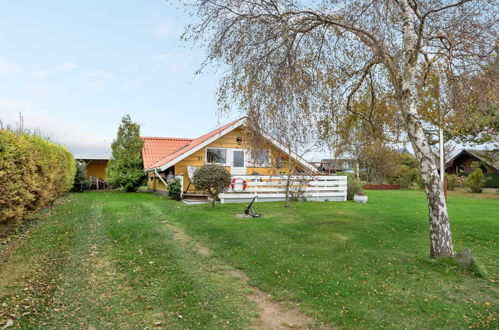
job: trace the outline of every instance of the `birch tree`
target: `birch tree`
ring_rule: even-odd
[[[279,111],[279,107],[267,107],[265,100],[275,97],[277,93],[300,94],[301,108],[321,114],[323,124],[333,133],[337,132],[346,116],[354,113],[360,120],[371,121],[369,114],[356,113],[352,106],[358,96],[366,92],[370,81],[374,81],[378,87],[375,94],[390,95],[393,100],[390,116],[400,127],[412,145],[424,180],[429,212],[430,236],[430,257],[453,256],[453,246],[447,208],[436,162],[424,126],[425,117],[420,113],[418,87],[424,83],[425,72],[437,63],[454,79],[476,72],[497,45],[497,17],[499,10],[496,0],[402,0],[384,1],[362,0],[357,1],[341,0],[318,1],[280,0],[197,0],[191,7],[200,20],[188,29],[184,37],[207,47],[208,53],[205,65],[217,64],[226,72],[219,87],[219,102],[223,109],[236,107],[248,112],[255,111],[264,113]],[[275,88],[282,81],[281,77],[288,72],[283,67],[293,67],[293,74],[300,82],[299,87]]]
[[[274,172],[284,176],[286,180],[285,185],[285,202],[284,207],[289,207],[290,195],[298,191],[292,186],[296,183],[294,179],[298,173],[297,169],[300,167],[299,160],[304,158],[308,153],[318,149],[314,142],[318,140],[317,135],[317,122],[314,120],[315,116],[303,109],[297,104],[289,100],[285,101],[278,97],[270,101],[280,105],[278,109],[279,111],[265,112],[251,110],[247,117],[248,129],[248,136],[252,147],[260,148],[265,152],[268,147],[268,137],[277,142],[281,150],[272,156],[272,164]],[[305,172],[310,172],[310,169],[304,169]]]

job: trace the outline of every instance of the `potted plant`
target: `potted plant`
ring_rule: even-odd
[[[363,192],[358,192],[358,193],[354,195],[354,201],[360,203],[367,203],[368,199],[368,196]]]

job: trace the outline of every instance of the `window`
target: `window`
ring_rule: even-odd
[[[465,165],[461,164],[459,165],[457,165],[456,168],[456,172],[457,174],[464,173],[465,173]]]
[[[207,159],[207,163],[211,163],[226,164],[227,162],[227,153],[226,149],[207,148],[206,155]]]
[[[233,153],[233,167],[245,167],[244,156],[244,151],[242,150],[234,150]]]
[[[284,164],[284,159],[282,157],[278,157],[276,160],[276,167],[278,168],[282,168]]]
[[[248,155],[249,163],[254,166],[259,167],[266,167],[271,165],[270,155],[269,154],[268,150],[257,149],[253,149],[248,152]]]

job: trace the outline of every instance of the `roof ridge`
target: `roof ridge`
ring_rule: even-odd
[[[195,142],[207,140],[205,139],[209,138],[215,134],[222,132],[225,129],[232,126],[233,125],[245,118],[246,117],[242,117],[238,119],[226,124],[222,125],[211,131],[207,133],[189,141],[190,142],[175,151],[168,154],[158,160],[148,168],[152,168],[169,157],[170,156],[180,152],[181,151],[197,145]]]
[[[141,136],[142,139],[153,139],[170,140],[190,140],[190,141],[194,140],[193,138],[189,138],[171,137],[161,137],[145,136]]]

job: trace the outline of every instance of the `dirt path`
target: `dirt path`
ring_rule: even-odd
[[[272,300],[270,295],[253,286],[249,285],[249,278],[243,271],[231,268],[225,272],[227,276],[236,277],[252,292],[247,297],[256,304],[259,314],[260,323],[266,328],[275,329],[309,329],[314,321],[312,318],[302,313],[296,308],[287,308],[281,304]],[[172,231],[174,239],[184,244],[188,244],[192,243],[199,254],[207,256],[212,254],[208,247],[195,242],[186,234],[184,230],[164,220],[165,225]]]

